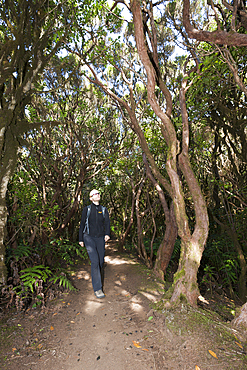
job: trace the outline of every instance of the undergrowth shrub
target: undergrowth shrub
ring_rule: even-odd
[[[65,262],[70,265],[73,265],[75,262],[77,257],[78,258],[83,259],[87,259],[87,253],[86,248],[81,248],[78,243],[73,243],[68,240],[64,239],[53,239],[50,241],[50,245],[53,249],[55,246],[55,250],[56,258],[60,263],[61,260]]]
[[[160,244],[162,240],[162,238],[155,238],[153,245],[153,255],[156,257]],[[151,253],[151,248],[150,243],[151,245],[151,239],[146,237],[145,236],[143,240],[144,244],[144,245],[148,255],[152,254]]]
[[[208,240],[206,247],[204,251],[198,274],[199,284],[202,291],[210,290],[212,295],[213,290],[217,289],[225,292],[233,298],[236,293],[238,293],[238,282],[240,274],[240,266],[238,257],[232,242],[227,235],[212,235]]]
[[[77,243],[72,243],[67,240],[57,239],[59,240],[52,240],[47,246],[37,247],[31,247],[25,244],[20,245],[15,249],[7,248],[6,263],[9,272],[8,285],[3,287],[1,292],[3,300],[7,303],[6,308],[15,305],[16,309],[19,311],[30,306],[35,307],[40,306],[44,307],[47,300],[52,299],[64,289],[75,290],[73,285],[69,278],[67,270],[68,265],[74,265],[80,259],[87,259],[87,253],[85,248],[80,248]],[[47,259],[48,254],[52,255],[52,267],[44,263]]]

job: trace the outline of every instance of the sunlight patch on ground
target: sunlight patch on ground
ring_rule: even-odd
[[[143,308],[141,304],[140,303],[142,302],[140,298],[136,296],[132,297],[130,304],[131,309],[136,312],[141,313],[139,312],[143,311]]]
[[[131,301],[135,303],[137,303],[142,302],[140,297],[136,296],[132,297]]]
[[[140,293],[146,297],[148,299],[153,302],[157,302],[157,297],[156,297],[152,294],[145,292],[140,291]]]
[[[141,290],[140,289],[140,293],[145,295],[146,294],[150,294],[154,296],[159,297],[164,293],[164,289],[163,289],[160,291],[159,291],[155,289],[148,289],[147,287],[145,291],[145,287],[140,288],[144,290],[143,291]]]
[[[113,258],[109,256],[106,256],[105,258],[105,262],[109,263],[110,264],[116,265],[127,264],[137,264],[133,261],[126,260],[119,258]]]
[[[85,305],[85,313],[90,315],[93,316],[98,309],[102,307],[102,303],[104,302],[100,302],[91,300],[89,301],[87,301]]]
[[[78,271],[78,272],[72,276],[75,276],[79,279],[90,280],[90,275],[87,271],[81,270],[82,271]]]
[[[130,305],[131,309],[136,312],[140,312],[144,309],[143,308],[140,304],[133,302],[131,302]]]

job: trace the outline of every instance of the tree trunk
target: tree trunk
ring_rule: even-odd
[[[193,241],[190,239],[187,241],[181,239],[181,251],[178,270],[174,276],[173,286],[174,288],[173,294],[171,299],[171,303],[180,302],[188,302],[195,307],[197,299],[200,294],[197,282],[197,274],[203,250],[202,246],[197,241]]]
[[[17,152],[18,150],[15,144],[12,133],[11,134],[9,129],[6,133],[3,128],[0,132],[0,154],[1,162],[0,185],[0,284],[7,284],[7,269],[5,263],[5,244],[4,246],[5,229],[7,218],[6,195],[8,183],[14,172],[17,160]],[[1,115],[0,120],[1,127],[7,118]],[[8,143],[6,146],[6,142]]]
[[[165,234],[161,243],[158,250],[155,263],[154,272],[159,278],[163,280],[169,263],[174,249],[175,242],[177,238],[178,234],[178,230],[175,216],[173,202],[171,205],[170,210],[169,210],[165,197],[163,190],[153,176],[150,169],[145,153],[143,153],[143,161],[145,165],[148,178],[149,178],[158,192],[159,198],[163,208],[165,216],[165,223],[166,227]]]
[[[188,149],[189,145],[189,132],[187,112],[185,102],[185,93],[184,80],[180,93],[180,102],[183,125],[183,145],[181,154],[179,156],[179,165],[187,183],[194,202],[195,218],[196,219],[193,234],[191,234],[188,222],[185,205],[185,201],[182,189],[182,184],[177,172],[177,157],[179,145],[176,135],[175,129],[169,117],[168,113],[162,110],[156,98],[155,92],[156,82],[156,77],[154,69],[147,52],[147,44],[145,41],[141,9],[139,0],[133,0],[131,6],[135,30],[135,38],[138,52],[147,74],[147,88],[148,100],[154,112],[161,121],[161,130],[168,147],[167,154],[166,170],[170,179],[171,187],[170,194],[174,202],[174,207],[178,228],[178,232],[181,239],[181,252],[179,266],[178,270],[174,278],[173,291],[171,302],[175,302],[182,299],[187,301],[191,305],[196,306],[199,293],[197,281],[197,274],[208,233],[208,218],[206,205],[200,188],[190,165]],[[150,164],[152,171],[157,172],[157,166],[152,166],[153,158]],[[149,160],[150,152],[144,150]]]
[[[28,241],[29,245],[32,246],[34,242],[36,236],[39,229],[38,228],[35,224],[33,227],[33,231],[31,228],[31,235]]]
[[[141,222],[141,218],[139,206],[140,202],[139,201],[142,189],[144,185],[145,181],[145,179],[142,179],[141,184],[140,182],[139,188],[137,192],[136,199],[136,210],[137,226],[138,246],[138,252],[141,258],[143,258],[147,266],[150,267],[150,262],[148,259],[145,247],[143,240],[143,235]]]
[[[131,213],[129,223],[125,231],[122,235],[119,244],[118,249],[121,254],[123,251],[124,244],[127,237],[129,233],[134,220],[135,201],[135,188],[133,182],[132,183],[132,196]]]
[[[164,278],[164,274],[165,274],[173,252],[175,243],[178,235],[178,231],[174,210],[173,204],[172,203],[169,211],[169,208],[167,213],[166,211],[166,218],[165,222],[166,228],[164,237],[160,245],[157,253],[154,271],[157,276],[163,280]]]
[[[242,306],[241,310],[240,315],[232,321],[232,324],[238,326],[245,326],[243,327],[247,328],[247,303],[246,303]]]
[[[178,270],[175,275],[173,284],[174,288],[173,294],[171,299],[171,303],[185,298],[191,305],[196,306],[199,293],[200,295],[197,280],[197,275],[208,234],[208,218],[207,207],[200,187],[191,166],[189,159],[189,129],[188,118],[185,100],[185,92],[186,80],[183,80],[180,92],[180,105],[182,117],[183,131],[182,151],[178,158],[179,162],[179,166],[184,176],[189,188],[194,203],[195,219],[194,232],[191,234],[188,224],[180,224],[188,221],[184,206],[180,208],[181,215],[176,214],[176,218],[178,220],[178,227],[181,238],[181,252]]]
[[[153,257],[154,253],[153,250],[153,246],[157,230],[155,220],[155,215],[153,211],[153,206],[151,204],[149,194],[147,190],[148,207],[149,206],[151,213],[153,228],[153,233],[152,238],[150,244],[150,256],[149,258],[150,268],[153,268]]]

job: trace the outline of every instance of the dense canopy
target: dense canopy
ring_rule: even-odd
[[[244,1],[201,2],[177,1],[81,1],[1,0],[0,16],[0,282],[4,287],[2,295],[18,296],[19,308],[25,305],[25,299],[36,290],[38,280],[73,288],[62,262],[72,264],[79,258],[85,258],[85,252],[78,246],[78,228],[82,208],[89,203],[90,189],[99,189],[110,213],[112,238],[117,239],[119,251],[133,251],[160,279],[171,282],[164,306],[184,302],[196,307],[200,296],[209,291],[221,289],[230,297],[244,304],[247,299],[246,279],[247,174],[247,11]]]

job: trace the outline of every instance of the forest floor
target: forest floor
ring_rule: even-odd
[[[31,309],[21,313],[7,312],[1,315],[0,368],[10,370],[42,370],[46,369],[57,370],[150,370],[206,370],[247,369],[247,357],[246,350],[247,338],[246,331],[234,328],[214,312],[200,308],[194,309],[183,306],[171,309],[154,310],[154,303],[160,301],[164,292],[164,285],[155,279],[151,272],[128,255],[119,255],[112,241],[106,249],[105,288],[106,298],[100,299],[95,298],[91,284],[89,262],[77,266],[73,278],[77,292],[67,292],[47,304],[46,309]]]

